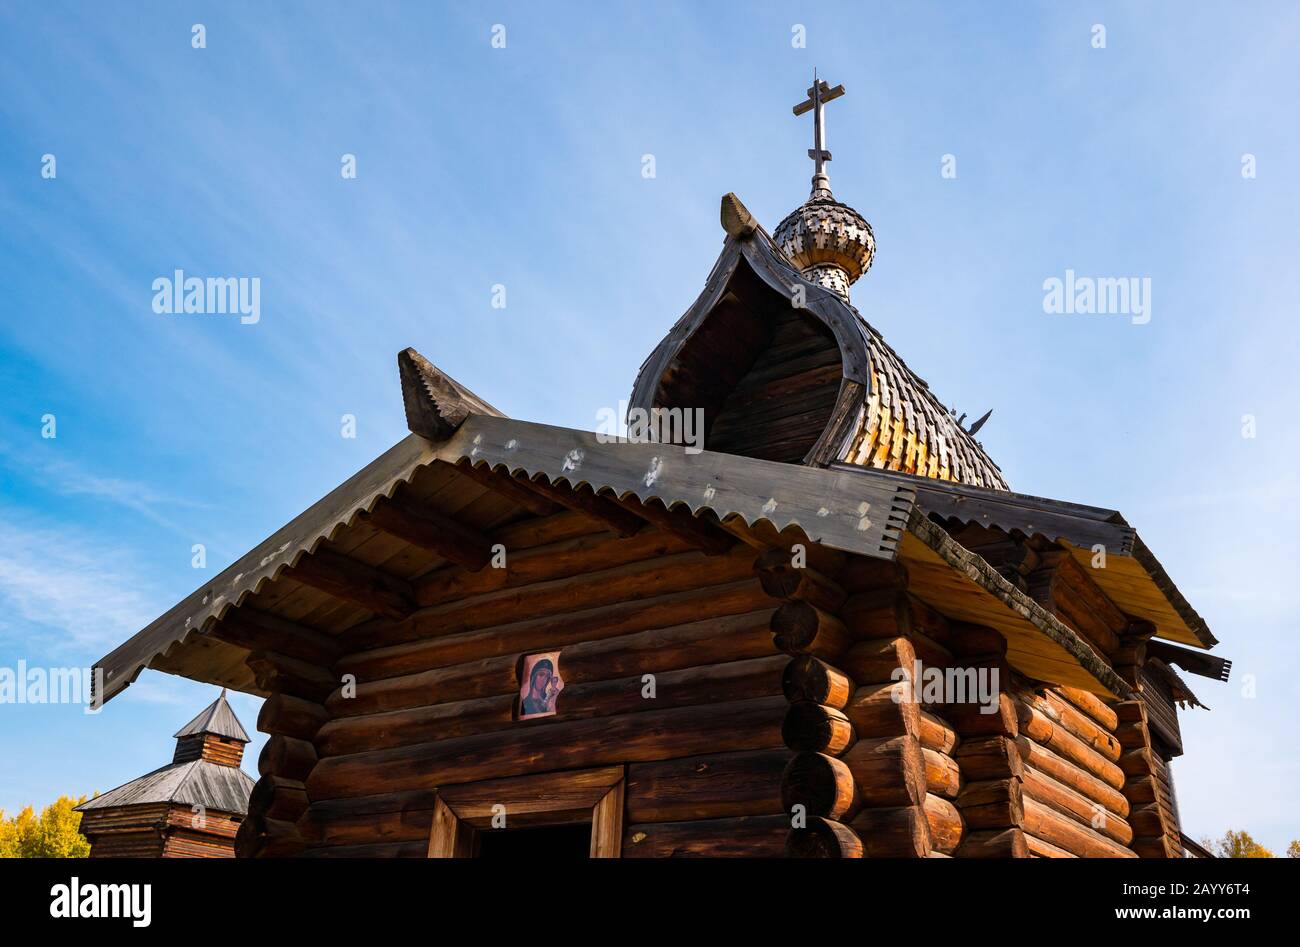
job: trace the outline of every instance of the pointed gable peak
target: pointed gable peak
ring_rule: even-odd
[[[250,738],[230,706],[226,698],[226,691],[224,687],[219,697],[176,733],[173,736],[178,739],[207,733],[245,743],[250,742]]]

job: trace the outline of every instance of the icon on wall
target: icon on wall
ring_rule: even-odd
[[[521,720],[556,714],[556,700],[564,685],[559,670],[559,651],[528,655],[524,657],[520,680],[519,710],[517,719]]]

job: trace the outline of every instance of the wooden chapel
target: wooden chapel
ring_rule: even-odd
[[[1117,511],[1014,493],[983,447],[850,303],[850,286],[871,267],[876,241],[867,220],[831,195],[822,109],[844,91],[817,79],[795,114],[814,113],[812,195],[769,234],[733,194],[721,199],[725,241],[701,294],[647,358],[633,386],[630,419],[703,418],[701,445],[670,436],[615,438],[508,418],[410,348],[397,357],[409,435],[101,661],[104,700],[120,695],[146,666],[265,697],[257,727],[269,735],[236,847],[241,857],[516,857],[538,843],[558,853],[599,857],[720,856],[879,857],[1182,857],[1186,851],[1171,764],[1183,751],[1178,709],[1199,703],[1181,674],[1226,680],[1230,663],[1207,652],[1218,642],[1135,531]]]

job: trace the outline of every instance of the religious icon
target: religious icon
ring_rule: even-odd
[[[556,700],[564,685],[558,667],[560,651],[525,655],[520,677],[519,720],[556,714]]]

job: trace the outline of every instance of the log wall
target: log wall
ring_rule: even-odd
[[[623,539],[594,525],[576,537],[566,516],[563,536],[536,535],[532,548],[508,554],[506,569],[471,573],[454,566],[434,572],[415,589],[422,608],[405,621],[378,621],[345,636],[349,649],[327,673],[336,682],[355,678],[355,691],[314,686],[314,675],[290,665],[278,680],[298,691],[268,699],[258,728],[273,734],[258,764],[262,774],[249,805],[248,854],[423,857],[430,835],[437,789],[485,780],[611,765],[625,765],[623,856],[781,855],[789,822],[781,807],[780,778],[792,753],[782,744],[782,672],[787,661],[773,645],[769,622],[778,605],[753,574],[755,550],[739,545],[727,554],[708,556],[674,537],[648,529]],[[564,682],[555,717],[514,721],[520,655],[560,649],[559,670]]]

